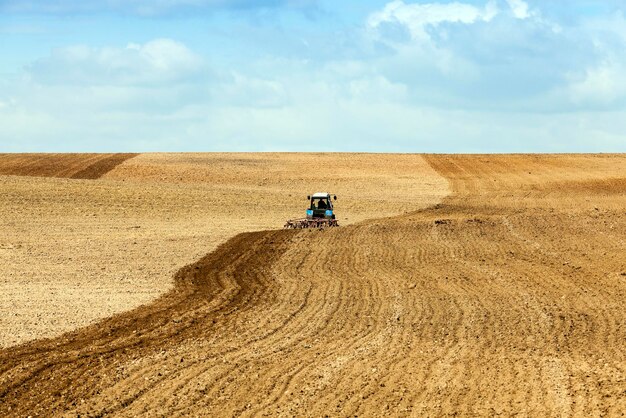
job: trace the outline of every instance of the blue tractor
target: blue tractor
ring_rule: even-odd
[[[318,228],[331,227],[335,227],[339,226],[334,212],[333,200],[337,200],[337,196],[326,193],[316,193],[306,197],[310,202],[309,208],[306,211],[306,218],[289,220],[285,225],[285,228],[290,229]]]

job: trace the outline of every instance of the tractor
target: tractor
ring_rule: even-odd
[[[333,200],[337,201],[337,196],[326,193],[316,193],[306,197],[310,202],[309,208],[306,211],[306,218],[288,220],[284,227],[288,229],[323,228],[328,227],[335,227],[339,226],[334,211]]]

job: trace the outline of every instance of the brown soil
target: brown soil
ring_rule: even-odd
[[[281,228],[287,218],[304,216],[308,193],[325,189],[338,194],[337,211],[342,226],[368,218],[393,215],[439,202],[448,192],[448,184],[419,156],[396,156],[345,154],[143,154],[126,161],[97,181],[7,176],[0,176],[0,282],[0,346],[6,347],[36,338],[51,337],[152,301],[172,288],[174,275],[178,269],[199,259],[228,239],[241,232]],[[80,165],[65,157],[66,169],[62,168],[58,160],[45,160],[54,166],[48,169],[38,162],[37,172],[69,172]],[[304,167],[324,167],[311,173]]]
[[[454,193],[436,206],[397,217],[370,221],[326,231],[267,231],[238,235],[207,256],[177,272],[174,289],[154,303],[52,340],[37,341],[0,351],[0,413],[10,415],[128,416],[345,415],[435,415],[620,416],[626,408],[626,155],[580,156],[428,156],[427,161],[451,182]]]
[[[138,154],[87,154],[0,154],[0,175],[9,175],[43,177],[50,177],[80,179],[97,179],[125,161],[138,155]]]

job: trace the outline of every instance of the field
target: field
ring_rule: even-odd
[[[439,416],[443,415],[622,416],[626,402],[626,155],[507,155],[227,154],[145,154],[117,156],[1,156],[0,318],[0,414],[11,416],[141,416],[293,416]],[[318,231],[280,230],[285,219],[302,214],[307,193],[324,189],[340,195],[337,207],[341,228]]]

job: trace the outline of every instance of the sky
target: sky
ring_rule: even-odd
[[[626,0],[461,0],[455,1],[363,0],[359,1],[299,0],[0,0],[0,152],[280,151],[333,151],[433,153],[626,152]]]

